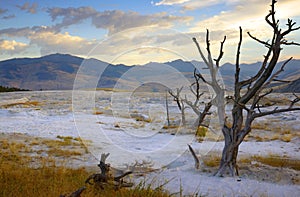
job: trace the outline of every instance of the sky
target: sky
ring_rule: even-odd
[[[88,1],[72,0],[65,1],[57,0],[42,0],[38,1],[30,0],[0,0],[0,60],[25,57],[38,57],[55,53],[69,54],[86,58],[96,58],[114,64],[122,63],[129,65],[136,65],[151,62],[165,62],[177,59],[202,61],[192,40],[193,36],[197,38],[203,50],[206,48],[205,41],[206,30],[209,28],[212,54],[216,59],[219,55],[220,43],[226,34],[226,41],[224,45],[224,56],[221,63],[229,62],[234,63],[239,34],[239,25],[243,30],[243,38],[241,62],[250,63],[261,61],[266,50],[264,46],[256,42],[247,35],[248,30],[253,35],[262,40],[269,40],[273,30],[266,24],[264,18],[270,8],[271,0],[130,0]],[[284,30],[288,18],[292,18],[300,26],[300,0],[278,0],[276,7],[276,16],[280,21],[281,26]],[[283,51],[281,59],[292,57],[300,60],[300,47],[292,46],[286,46]],[[300,30],[289,35],[286,39],[300,42]]]

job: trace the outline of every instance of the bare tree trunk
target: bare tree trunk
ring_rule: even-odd
[[[218,171],[214,174],[217,176],[223,176],[226,172],[227,169],[229,169],[229,172],[231,176],[239,176],[237,162],[237,155],[238,153],[239,145],[234,145],[234,143],[227,142],[229,143],[225,143],[225,145],[223,149],[222,156],[219,167]],[[225,141],[227,141],[226,139]]]
[[[185,106],[183,101],[181,99],[181,107],[182,105],[181,111],[182,121],[182,125],[185,126],[186,124],[185,111]]]
[[[240,79],[240,56],[242,40],[242,29],[240,26],[240,37],[237,47],[235,71],[234,94],[231,98],[234,103],[233,107],[231,110],[232,122],[232,126],[227,126],[225,110],[224,89],[217,78],[217,74],[222,56],[223,56],[223,45],[226,39],[226,36],[221,43],[220,53],[214,65],[210,49],[209,31],[207,29],[206,40],[206,50],[208,54],[206,59],[196,38],[193,39],[200,55],[210,72],[210,81],[204,77],[201,73],[195,75],[205,83],[212,87],[216,96],[212,99],[212,104],[217,107],[217,110],[219,121],[225,141],[225,145],[223,150],[222,157],[218,171],[215,175],[222,176],[228,168],[230,173],[233,176],[238,175],[238,169],[236,163],[239,146],[247,135],[251,132],[251,126],[254,119],[273,114],[291,111],[300,110],[300,107],[296,107],[295,104],[300,102],[300,97],[294,93],[295,98],[288,107],[276,107],[272,110],[268,109],[263,111],[260,109],[266,106],[260,102],[273,91],[270,87],[270,84],[276,80],[280,73],[284,71],[284,66],[293,58],[291,58],[284,62],[280,69],[276,68],[280,55],[284,45],[291,45],[300,46],[300,43],[286,40],[287,35],[295,31],[300,30],[300,26],[295,27],[296,23],[292,19],[288,19],[285,30],[281,29],[279,22],[275,16],[275,5],[278,0],[272,0],[271,9],[264,19],[273,30],[273,36],[268,41],[264,41],[252,35],[248,32],[248,35],[257,42],[263,45],[268,49],[260,68],[255,75],[247,79],[243,80]],[[243,110],[248,115],[244,118]]]
[[[168,98],[168,94],[166,91],[166,97],[165,95],[166,102],[166,106],[167,118],[168,128],[170,125],[170,120],[169,115],[169,111]]]

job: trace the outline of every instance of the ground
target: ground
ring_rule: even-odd
[[[22,144],[28,148],[22,149],[22,154],[32,157],[31,167],[35,167],[35,159],[51,157],[58,161],[58,164],[74,168],[85,167],[93,172],[98,170],[96,165],[102,152],[111,152],[108,162],[114,167],[123,170],[133,169],[134,162],[140,164],[135,167],[135,176],[130,178],[137,183],[142,180],[154,186],[161,185],[171,193],[178,195],[233,196],[295,196],[300,190],[300,112],[292,112],[264,118],[254,122],[253,131],[242,144],[239,151],[239,161],[240,177],[230,177],[220,178],[212,176],[216,170],[223,145],[222,137],[215,124],[216,120],[212,117],[210,121],[213,129],[208,131],[205,137],[195,137],[192,129],[178,127],[167,129],[163,129],[166,123],[164,95],[144,93],[127,95],[123,92],[99,91],[84,91],[77,95],[72,95],[72,91],[45,91],[41,92],[24,92],[0,93],[0,141],[2,149],[5,143]],[[200,170],[195,170],[193,157],[187,149],[187,143],[193,147],[201,161]],[[171,120],[175,122],[180,118],[176,105],[170,101]],[[269,99],[285,100],[290,95],[276,95]],[[193,118],[192,113],[187,115],[189,119]],[[124,103],[119,101],[125,100],[130,102]]]

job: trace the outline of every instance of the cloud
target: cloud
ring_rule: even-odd
[[[192,17],[182,16],[177,16],[169,15],[164,12],[154,14],[146,15],[142,15],[136,12],[130,11],[131,12],[126,12],[118,10],[111,10],[107,11],[99,12],[94,9],[90,7],[82,7],[78,8],[54,8],[48,9],[48,13],[49,13],[53,21],[62,16],[62,21],[52,27],[57,31],[61,31],[60,30],[74,24],[77,24],[87,19],[92,19],[92,23],[96,28],[107,29],[110,35],[124,30],[126,29],[143,26],[165,26],[163,27],[172,26],[176,22],[187,22],[193,19]]]
[[[52,27],[56,30],[59,31],[63,28],[65,28],[71,25],[78,24],[86,19],[90,18],[96,15],[97,13],[97,11],[93,8],[89,7],[71,8],[60,8],[56,7],[54,8],[49,8],[47,11],[51,17],[54,22],[57,18],[62,17],[62,22],[55,25]]]
[[[1,9],[0,7],[0,15],[1,15],[7,12],[9,10],[5,9]]]
[[[170,6],[172,6],[177,5],[175,6],[180,6],[183,11],[200,9],[203,8],[214,5],[219,4],[225,4],[223,3],[230,4],[234,3],[239,0],[236,0],[198,0],[163,0],[154,4],[157,6],[165,5]]]
[[[68,33],[69,32],[61,33],[57,33],[52,31],[44,30],[40,30],[42,31],[32,32],[29,36],[31,46],[32,45],[36,45],[40,48],[42,56],[43,55],[60,52],[58,53],[69,53],[73,54],[82,55],[87,54],[96,45],[96,41],[95,40],[91,40],[91,41],[85,39],[78,36],[73,36]]]
[[[157,6],[164,5],[173,5],[180,4],[191,1],[192,0],[163,0],[154,4]]]
[[[32,28],[26,27],[22,28],[9,28],[0,30],[0,35],[4,35],[10,37],[27,37],[30,33],[32,30]]]
[[[11,19],[17,17],[13,14],[10,15],[4,16],[1,18],[5,20]]]
[[[72,35],[67,32],[61,33],[54,31],[51,27],[43,26],[33,26],[35,27],[13,28],[9,28],[0,30],[0,36],[5,36],[13,38],[22,37],[29,40],[30,44],[30,48],[35,46],[40,49],[42,56],[50,53],[58,53],[56,52],[64,53],[68,53],[80,55],[87,53],[97,44],[97,40],[87,40],[81,37]]]
[[[93,19],[93,23],[97,28],[101,28],[108,29],[110,34],[116,33],[130,28],[146,26],[153,26],[160,27],[158,26],[165,27],[169,27],[173,26],[175,22],[181,22],[183,23],[192,20],[192,17],[185,17],[168,15],[168,14],[164,12],[150,15],[140,15],[139,13],[135,12],[126,12],[115,10],[113,11],[108,11],[100,13],[97,14]]]
[[[220,4],[224,3],[224,0],[203,0],[199,1],[193,0],[195,1],[189,1],[186,3],[182,5],[182,9],[185,11],[190,10],[194,10],[203,8],[211,6],[218,4]],[[230,3],[230,1],[227,1],[227,3]]]
[[[270,8],[269,4],[269,0],[246,0],[248,1],[243,0],[238,2],[231,10],[225,11],[220,12],[219,14],[198,22],[194,27],[189,30],[193,32],[201,30],[205,30],[207,28],[211,30],[222,30],[237,29],[240,25],[245,29],[256,32],[261,34],[265,34],[265,31],[268,31],[266,23],[264,19],[268,12]],[[296,16],[300,14],[295,11],[289,9],[292,7],[300,7],[300,2],[296,0],[289,0],[286,2],[281,2],[281,4],[276,4],[276,15],[278,19]]]
[[[4,39],[0,40],[0,47],[1,51],[0,53],[3,54],[11,54],[18,53],[25,50],[28,46],[27,44],[20,42],[18,42],[14,40],[2,40]]]
[[[29,5],[31,4],[27,2],[22,5],[17,5],[18,9],[19,7],[21,11],[22,10],[32,14],[35,14],[37,11],[37,5],[38,7],[37,3],[32,3],[32,5]]]
[[[249,37],[246,32],[248,31],[256,37],[262,40],[269,40],[272,36],[272,30],[265,20],[265,17],[268,13],[270,9],[270,0],[242,0],[240,1],[231,1],[231,8],[221,12],[211,17],[201,21],[198,21],[194,27],[189,29],[189,32],[198,32],[201,34],[209,29],[211,33],[211,46],[216,48],[212,50],[214,54],[218,54],[219,39],[214,38],[214,34],[227,35],[227,39],[224,48],[225,54],[224,58],[227,61],[234,61],[235,53],[239,34],[238,29],[240,25],[243,29],[243,41],[242,50],[247,52],[242,54],[244,62],[251,62],[260,60],[261,55],[264,53],[264,46],[260,45]],[[287,0],[285,1],[279,1],[276,5],[276,19],[280,19],[280,26],[283,30],[286,29],[285,24],[288,18],[293,18],[300,15],[298,11],[292,7],[300,7],[300,2],[296,0]],[[290,35],[287,39],[291,38],[292,36],[296,37],[300,37],[295,35]]]

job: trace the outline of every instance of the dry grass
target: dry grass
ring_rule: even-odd
[[[113,188],[108,187],[103,190],[100,190],[92,185],[86,185],[84,182],[91,173],[84,168],[74,169],[62,166],[58,166],[55,159],[50,157],[37,159],[29,156],[28,154],[24,154],[26,149],[32,149],[30,143],[24,143],[12,142],[7,139],[1,138],[0,143],[0,196],[10,197],[13,196],[29,196],[33,197],[38,196],[38,197],[59,196],[62,194],[69,194],[81,187],[85,186],[88,188],[83,192],[82,197],[93,197],[91,196],[108,197],[121,196],[128,197],[133,196],[140,197],[144,196],[146,197],[155,196],[162,197],[169,196],[169,194],[165,192],[160,188],[153,189],[149,186],[142,184],[130,189],[122,189],[116,190]],[[40,163],[33,168],[30,167],[33,160]],[[61,144],[56,141],[51,142],[47,140],[48,145]],[[60,149],[56,148],[54,154],[54,155],[59,154]],[[69,137],[60,137],[67,141],[72,139]],[[64,151],[61,154],[65,156],[69,154]],[[34,146],[36,146],[38,139],[35,139]],[[39,141],[43,143],[43,139]]]
[[[205,137],[208,131],[208,129],[206,127],[200,126],[197,128],[196,135],[198,137]]]
[[[288,168],[300,171],[300,160],[291,159],[284,157],[282,157],[278,155],[273,155],[271,154],[267,156],[252,156],[251,159],[255,161],[259,162],[263,164],[268,165],[273,167]]]
[[[49,155],[57,157],[63,157],[78,156],[82,155],[83,153],[77,150],[66,150],[59,148],[53,148],[51,149],[50,149],[47,151],[48,155]]]
[[[284,134],[281,139],[282,141],[286,142],[290,142],[294,136],[291,134]]]
[[[274,167],[287,168],[300,171],[300,160],[291,159],[286,157],[284,157],[277,155],[269,154],[271,155],[263,156],[257,156],[257,155],[249,157],[243,157],[238,159],[237,163],[242,165],[245,164],[250,165],[248,164],[254,163],[258,166],[262,164]],[[208,167],[218,167],[220,162],[221,157],[221,153],[220,155],[216,154],[209,154],[211,155],[206,155],[202,157],[203,163]]]
[[[254,122],[254,123],[251,128],[252,128],[252,132],[246,137],[245,141],[250,141],[252,140],[261,142],[277,140],[280,140],[284,142],[290,142],[293,138],[298,137],[300,136],[299,132],[295,131],[292,130],[291,125],[291,124],[283,122],[278,122],[278,120],[276,119],[271,119],[273,120]],[[278,123],[274,125],[274,122]]]
[[[221,158],[221,155],[213,154],[208,154],[210,155],[205,155],[203,158],[203,163],[208,167],[215,167],[219,166]]]
[[[166,129],[177,129],[181,127],[178,125],[171,125],[167,126],[169,125],[165,125],[161,128]]]

